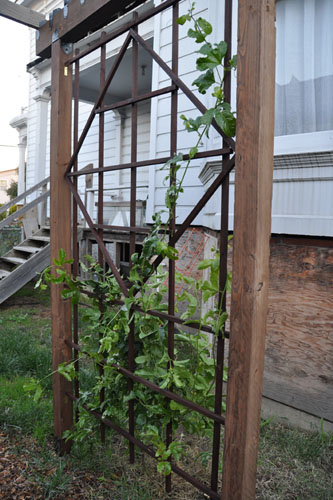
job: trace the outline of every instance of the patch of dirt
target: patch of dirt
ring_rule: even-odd
[[[29,468],[29,464],[27,460],[24,456],[18,457],[12,453],[11,447],[8,438],[4,433],[0,433],[0,498],[4,500],[36,500],[43,499],[42,492],[27,479],[27,473]]]
[[[164,479],[156,473],[155,461],[151,461],[150,457],[141,457],[136,466],[128,467],[128,459],[125,446],[121,445],[119,450],[123,458],[122,468],[113,464],[113,471],[108,478],[91,470],[87,469],[87,464],[83,464],[79,469],[76,465],[72,464],[70,456],[63,460],[63,468],[59,476],[59,458],[50,442],[47,446],[47,452],[34,438],[17,435],[13,437],[1,431],[0,436],[0,500],[7,500],[121,500],[139,499],[141,493],[145,499],[158,500],[196,500],[206,498],[190,485],[174,474],[173,479],[173,489],[170,495],[166,494],[164,490]],[[124,476],[127,486],[124,492],[121,485]],[[144,483],[151,494],[144,492]],[[58,477],[56,486],[54,481]],[[143,471],[142,467],[149,470]]]

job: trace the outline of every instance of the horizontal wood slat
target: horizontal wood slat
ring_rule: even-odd
[[[43,14],[21,5],[17,5],[17,4],[8,0],[1,0],[0,5],[0,15],[14,21],[32,28],[39,29],[40,23],[45,20],[45,16]]]
[[[73,43],[81,39],[89,33],[96,31],[128,11],[143,3],[145,0],[137,0],[133,1],[127,0],[119,0],[115,2],[108,0],[98,0],[81,2],[81,0],[72,0],[64,9],[60,9],[54,12],[51,23],[47,23],[40,28],[36,42],[36,55],[47,59],[51,56],[52,36],[55,35],[63,42]]]

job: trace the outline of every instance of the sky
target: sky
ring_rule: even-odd
[[[8,124],[13,118],[21,114],[21,108],[28,106],[28,92],[29,76],[26,72],[26,65],[29,61],[29,28],[0,16],[0,66],[1,70],[0,89],[0,170],[5,170],[9,168],[16,168],[18,165],[18,132]]]

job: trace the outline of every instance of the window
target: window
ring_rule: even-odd
[[[276,136],[303,134],[333,130],[333,31],[332,27],[333,17],[333,0],[277,0],[276,7],[277,44],[276,77],[275,131]]]
[[[7,189],[7,180],[0,180],[0,190],[4,190],[3,191]]]

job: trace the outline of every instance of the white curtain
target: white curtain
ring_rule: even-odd
[[[276,7],[277,42],[276,49],[276,92],[275,115],[275,136],[287,135],[329,130],[333,130],[333,0],[277,0]]]

